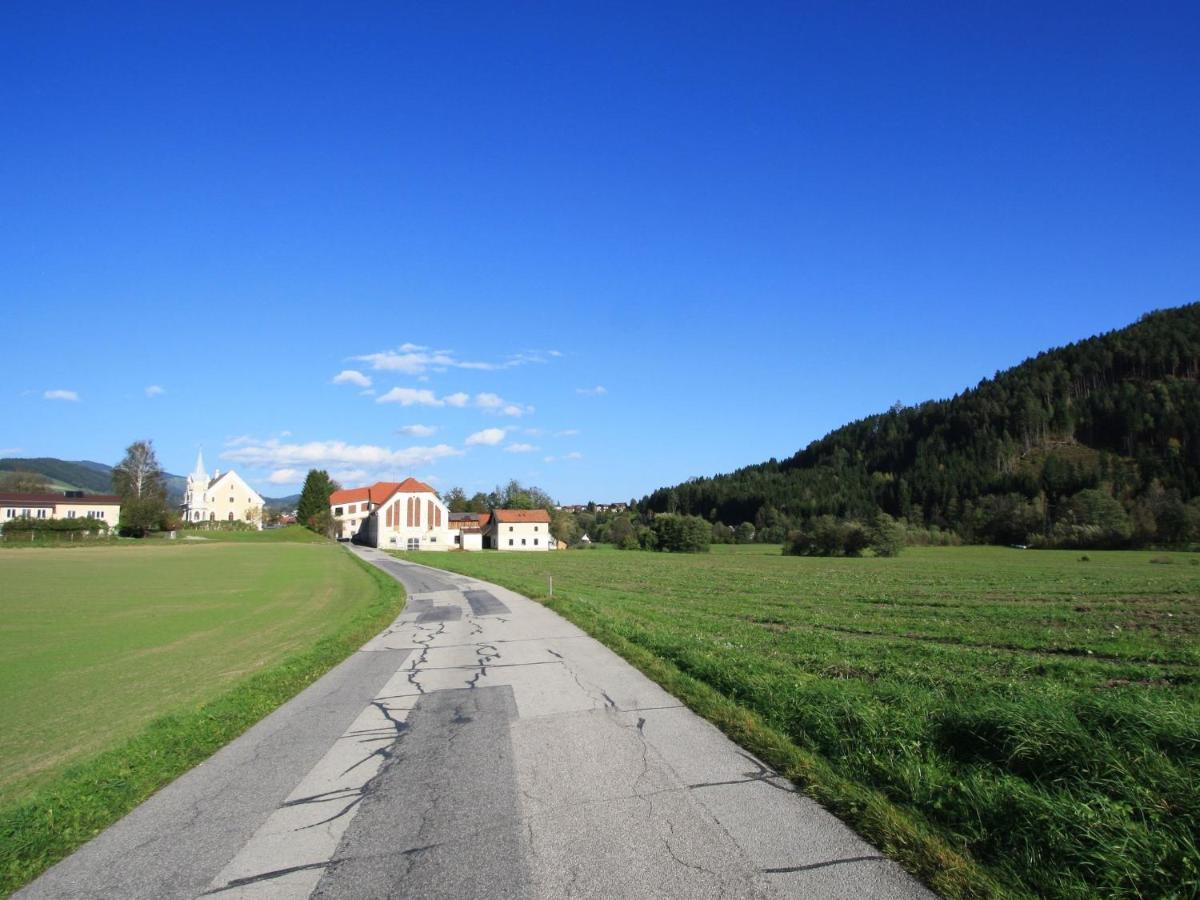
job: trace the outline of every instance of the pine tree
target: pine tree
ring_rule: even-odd
[[[331,479],[327,471],[322,469],[310,469],[306,477],[297,507],[297,518],[300,523],[315,531],[324,532],[325,521],[329,516],[329,499],[331,494],[340,487]]]

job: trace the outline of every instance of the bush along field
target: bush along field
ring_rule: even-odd
[[[994,548],[916,548],[897,558],[826,559],[782,556],[778,547],[742,546],[693,555],[585,550],[545,554],[403,554],[416,561],[487,579],[541,600],[603,640],[753,752],[762,755],[944,896],[1189,897],[1200,894],[1200,571],[1195,553],[1029,551]]]

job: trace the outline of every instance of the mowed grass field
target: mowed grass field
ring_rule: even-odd
[[[688,556],[599,549],[540,554],[398,554],[404,557],[499,583],[545,602],[605,641],[756,753],[768,759],[947,897],[987,895],[1189,897],[1200,893],[1200,573],[1195,554],[1023,551],[998,548],[911,548],[898,558],[827,559],[783,557],[777,547],[744,546]],[[546,599],[549,575],[554,577],[554,598]]]
[[[303,532],[266,532],[233,540],[126,542],[114,547],[0,550],[0,896],[4,895],[209,754],[345,657],[398,614],[404,596],[394,581],[378,575],[328,540],[309,541]]]

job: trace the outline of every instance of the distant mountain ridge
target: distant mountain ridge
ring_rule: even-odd
[[[1100,492],[1119,502],[1114,528],[1150,544],[1168,534],[1187,536],[1187,519],[1200,512],[1200,303],[1148,313],[1132,325],[1042,353],[947,400],[930,401],[911,407],[898,406],[839,428],[780,462],[774,459],[725,474],[698,478],[654,491],[638,504],[644,511],[680,511],[731,524],[748,521],[779,532],[823,515],[867,519],[882,511],[920,525],[954,529],[968,539],[1022,542],[1032,533],[1049,534],[1059,523],[1078,524],[1088,516],[1078,504],[1096,500],[1079,492]]]
[[[11,471],[23,471],[39,473],[51,480],[56,488],[66,490],[79,490],[89,493],[112,493],[112,466],[89,460],[70,461],[45,457],[39,458],[0,458],[0,472]],[[166,473],[166,484],[169,504],[176,505],[182,503],[187,481],[186,477]],[[294,509],[299,496],[295,494],[287,497],[276,498],[264,497],[267,507],[274,509]]]

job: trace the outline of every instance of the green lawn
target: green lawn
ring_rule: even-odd
[[[996,548],[912,548],[896,559],[824,559],[783,557],[777,547],[716,547],[711,554],[688,556],[597,549],[543,554],[399,554],[417,561],[490,580],[538,598],[597,635],[754,751],[762,754],[945,895],[1194,896],[1200,891],[1200,571],[1192,554],[1020,551]],[[545,601],[549,575],[554,576],[554,598]]]
[[[137,805],[153,792],[205,758],[338,663],[393,619],[404,603],[399,584],[327,541],[308,542],[304,535],[273,533],[244,540],[196,542],[150,540],[129,545],[0,552],[0,855],[0,896],[7,895]]]
[[[214,542],[177,546],[44,550],[0,555],[0,748],[0,808],[12,803],[71,763],[128,738],[157,715],[205,702],[244,676],[309,647],[353,618],[373,596],[372,580],[342,550],[327,543],[258,545]]]

